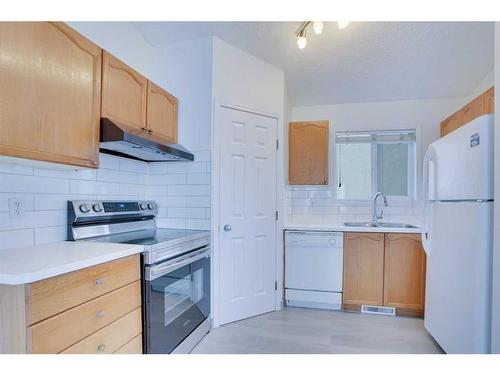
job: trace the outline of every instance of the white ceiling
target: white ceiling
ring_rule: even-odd
[[[322,35],[315,35],[311,30],[308,34],[308,46],[303,50],[299,50],[296,45],[295,32],[301,22],[134,22],[135,26],[148,43],[154,46],[204,36],[215,36],[285,70],[290,105],[312,105],[448,97],[461,97],[469,95],[478,83],[494,68],[494,23],[487,22],[353,22],[345,29],[339,30],[334,22],[326,22]]]

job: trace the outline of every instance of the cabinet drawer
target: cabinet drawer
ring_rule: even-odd
[[[134,338],[126,344],[113,353],[115,354],[141,354],[143,353],[142,348],[142,335],[140,334]]]
[[[31,342],[31,353],[57,353],[67,348],[114,321],[141,306],[141,291],[140,280],[133,283],[52,317],[34,325],[28,328],[28,342]]]
[[[138,335],[141,333],[141,308],[138,308],[110,324],[86,338],[65,350],[61,353],[68,354],[107,354],[112,353],[118,350],[122,347],[126,345]]]
[[[140,279],[139,255],[134,255],[129,257],[124,258],[47,279],[31,284],[28,293],[28,300],[30,304],[28,316],[28,326],[55,315],[61,312],[119,288]]]

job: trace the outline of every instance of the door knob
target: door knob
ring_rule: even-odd
[[[224,226],[224,231],[228,232],[232,230],[232,229],[231,225],[227,224]]]

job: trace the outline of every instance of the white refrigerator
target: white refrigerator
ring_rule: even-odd
[[[493,115],[485,115],[478,118],[431,144],[425,156],[423,166],[423,195],[425,207],[422,240],[427,257],[425,320],[425,327],[446,353],[490,353],[491,317],[491,293],[493,222]]]

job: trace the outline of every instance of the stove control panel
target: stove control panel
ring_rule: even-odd
[[[151,216],[156,216],[157,212],[157,204],[153,201],[68,201],[68,206],[70,213],[74,218],[83,217],[101,217],[105,216],[107,217],[129,215],[134,217]]]

